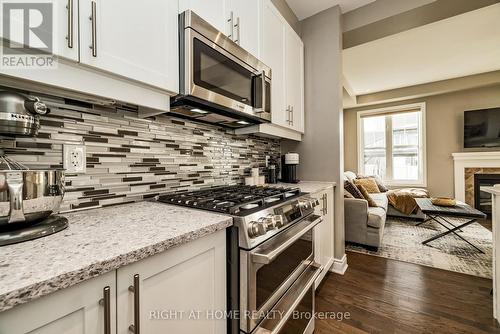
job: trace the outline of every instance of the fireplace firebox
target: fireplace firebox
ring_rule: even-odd
[[[496,184],[500,184],[500,174],[487,174],[479,173],[474,175],[474,207],[488,215],[488,217],[491,217],[492,209],[492,199],[491,194],[481,191],[481,187],[489,186],[493,186]]]

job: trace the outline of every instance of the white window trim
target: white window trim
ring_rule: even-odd
[[[421,152],[422,161],[421,168],[422,179],[414,182],[410,181],[398,181],[390,180],[388,181],[384,180],[384,183],[391,187],[427,187],[427,166],[426,162],[427,158],[426,151],[426,102],[418,103],[394,106],[390,107],[367,110],[357,112],[357,144],[358,172],[363,174],[364,170],[363,161],[364,149],[362,140],[361,121],[362,116],[405,111],[409,109],[420,109],[422,113],[422,134],[419,145]]]

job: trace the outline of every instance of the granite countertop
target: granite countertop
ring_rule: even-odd
[[[61,232],[35,240],[8,246],[0,247],[0,312],[18,305],[116,269],[177,246],[226,228],[232,225],[232,217],[154,202],[139,202],[137,203],[63,214],[69,221],[69,227]]]
[[[286,183],[277,183],[276,186],[298,187],[300,188],[302,192],[305,192],[313,194],[336,186],[335,182],[313,181],[300,181],[300,182],[296,184]]]

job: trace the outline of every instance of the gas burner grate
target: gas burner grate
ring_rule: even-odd
[[[168,194],[159,196],[157,201],[178,205],[208,210],[235,215],[239,215],[262,208],[279,203],[293,197],[300,195],[301,193],[299,188],[280,187],[258,186],[235,185],[229,186],[218,187],[202,190],[189,192]]]

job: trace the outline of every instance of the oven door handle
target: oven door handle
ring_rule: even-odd
[[[251,252],[252,263],[268,264],[270,263],[291,245],[299,239],[317,225],[323,221],[322,217],[316,215],[312,215],[307,218],[307,224],[303,227],[298,232],[293,234],[293,236],[285,241],[275,248],[266,249],[265,248],[263,252],[259,247],[256,252]]]

